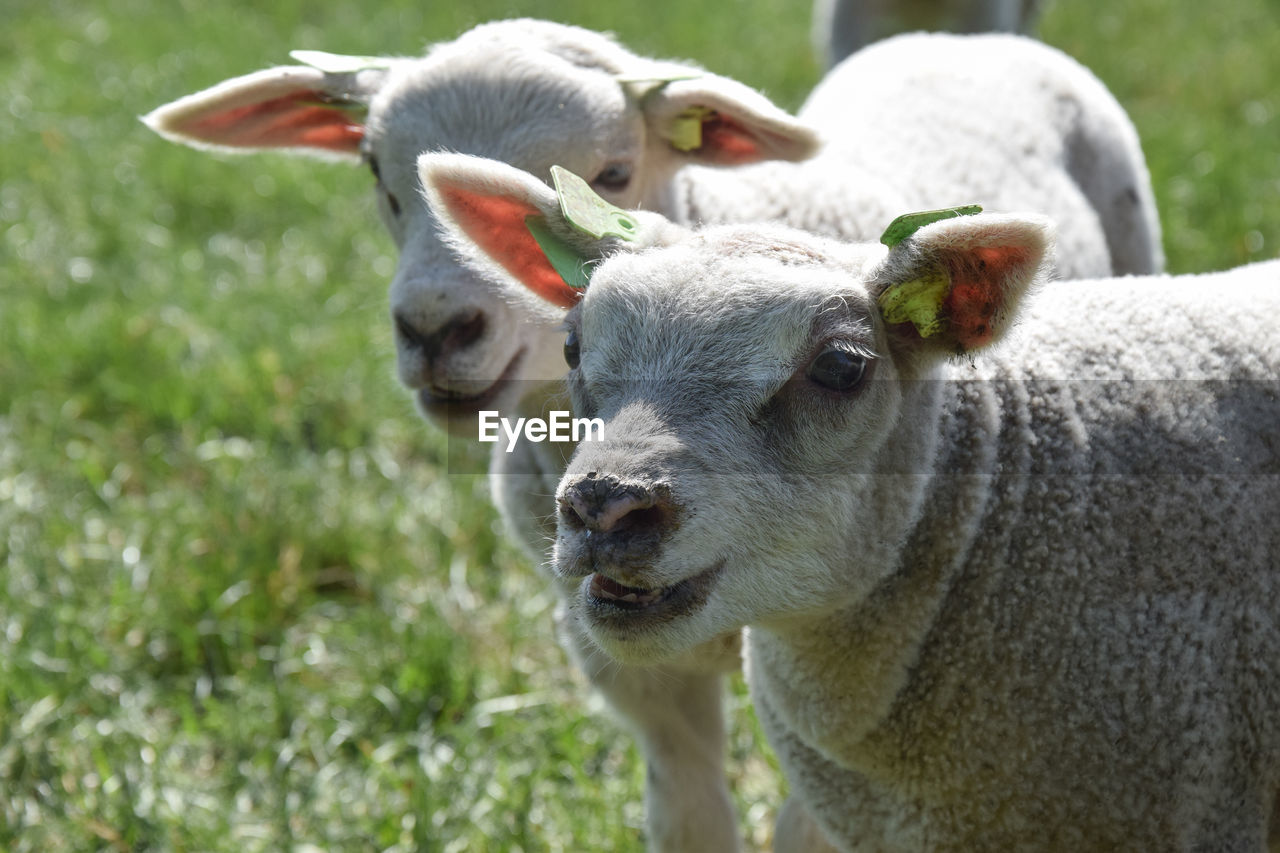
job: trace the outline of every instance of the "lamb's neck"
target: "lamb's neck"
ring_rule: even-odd
[[[576,447],[576,441],[549,441],[532,442],[522,437],[516,452],[523,453],[530,461],[538,474],[554,488],[562,475]],[[554,412],[568,412],[572,417],[572,406],[563,380],[536,383],[521,399],[515,408],[516,417],[549,420]]]
[[[885,463],[866,483],[875,494],[863,506],[879,509],[878,534],[850,544],[851,561],[841,569],[853,577],[870,574],[879,579],[869,595],[822,613],[751,628],[750,658],[752,687],[768,697],[769,713],[790,735],[852,767],[864,759],[863,740],[888,720],[896,701],[908,685],[956,580],[963,570],[991,496],[990,465],[998,445],[1000,409],[995,390],[986,382],[963,383],[931,381],[911,384],[906,393],[918,398],[897,425],[881,456]]]
[[[489,477],[492,494],[513,537],[523,546],[535,565],[544,566],[551,543],[555,537],[556,507],[554,497],[559,481],[576,446],[574,442],[530,441],[522,435],[509,452],[505,438],[493,444],[490,458]],[[548,418],[553,410],[569,411],[571,407],[562,381],[539,383],[531,388],[507,416],[511,420],[518,418]]]

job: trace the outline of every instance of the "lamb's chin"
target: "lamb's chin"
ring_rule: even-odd
[[[598,573],[583,578],[578,589],[576,604],[591,635],[610,655],[623,662],[649,664],[677,657],[699,641],[689,623],[695,617],[705,612],[713,589],[724,567],[724,562],[719,562],[692,576],[660,589],[644,589],[627,587]]]
[[[520,400],[520,395],[512,383],[500,379],[478,396],[465,398],[456,398],[434,393],[429,389],[421,389],[415,394],[419,410],[425,419],[453,435],[469,437],[474,440],[477,434],[479,412],[491,410],[505,412],[513,410]]]

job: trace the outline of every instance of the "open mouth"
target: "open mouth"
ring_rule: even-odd
[[[645,588],[628,586],[597,572],[589,576],[585,584],[584,595],[587,612],[593,622],[603,626],[637,628],[651,621],[666,621],[694,612],[705,604],[716,579],[724,564],[719,563],[704,571],[669,586],[658,588]]]
[[[588,596],[602,603],[626,609],[641,609],[660,602],[666,598],[671,588],[653,589],[645,589],[626,586],[603,575],[597,573],[592,575],[588,591]]]

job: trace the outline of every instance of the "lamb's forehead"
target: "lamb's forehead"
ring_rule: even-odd
[[[867,273],[884,254],[880,247],[840,245],[784,230],[768,231],[714,229],[671,245],[615,255],[597,268],[582,304],[580,322],[591,345],[646,352],[651,356],[678,341],[678,351],[729,348],[768,358],[789,358],[815,334],[860,329],[870,335],[872,303],[865,284]]]
[[[582,139],[600,139],[624,128],[629,110],[628,97],[618,78],[630,54],[602,35],[540,21],[507,21],[475,28],[456,40],[433,46],[422,59],[395,64],[389,80],[370,104],[368,131],[372,146],[405,150],[407,163],[424,149],[455,151],[505,160],[553,160],[570,129]]]
[[[607,34],[569,25],[542,20],[525,18],[491,22],[477,26],[454,40],[434,46],[428,56],[441,56],[456,52],[479,52],[487,54],[515,49],[526,50],[537,49],[583,68],[595,68],[614,75],[629,71],[638,58]]]

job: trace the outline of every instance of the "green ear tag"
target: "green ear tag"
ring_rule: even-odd
[[[946,320],[941,315],[942,306],[950,290],[950,278],[945,272],[938,270],[919,278],[891,285],[879,296],[877,303],[885,320],[891,324],[912,323],[921,337],[927,338],[943,330]]]
[[[625,211],[611,204],[595,194],[587,182],[562,167],[552,165],[551,172],[563,215],[572,226],[598,239],[611,236],[626,240],[634,240],[638,226],[636,220]]]
[[[943,209],[905,214],[898,217],[892,221],[880,238],[880,242],[889,247],[894,247],[926,225],[939,221],[960,216],[977,214],[982,211],[981,205],[974,204]]]
[[[702,128],[705,119],[715,112],[707,107],[694,106],[685,109],[673,119],[669,128],[668,138],[673,147],[681,151],[689,151],[696,150],[702,147]]]
[[[543,218],[535,215],[525,217],[525,225],[555,270],[569,287],[580,290],[585,289],[589,283],[589,277],[586,270],[588,260],[581,256],[571,247],[548,229]]]
[[[381,57],[340,55],[323,51],[307,50],[292,50],[289,55],[297,61],[327,73],[340,74],[357,72],[363,70],[384,69],[391,67],[391,60]]]

